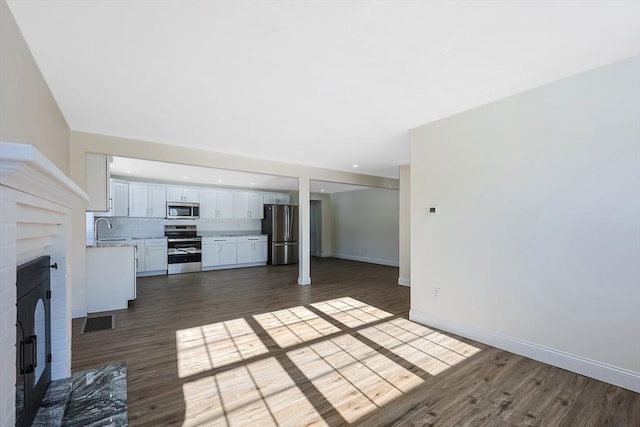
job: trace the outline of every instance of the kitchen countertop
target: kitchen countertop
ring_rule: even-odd
[[[165,239],[165,236],[136,236],[132,237],[123,237],[99,238],[97,244],[92,239],[86,240],[86,247],[89,248],[114,247],[131,246],[135,246],[137,240]],[[252,232],[242,231],[244,232],[222,231],[204,231],[198,233],[198,237],[235,237],[258,236],[264,236],[268,235],[258,231]]]
[[[254,232],[239,232],[217,231],[205,231],[201,232],[198,232],[198,235],[202,237],[238,237],[253,236],[268,235],[262,233],[258,231]]]
[[[87,248],[101,248],[118,247],[122,247],[135,246],[135,242],[131,239],[124,240],[120,240],[116,241],[112,240],[102,241],[98,241],[97,243],[89,241],[85,244]]]
[[[151,237],[145,236],[143,237],[124,237],[104,238],[106,239],[99,238],[97,244],[92,240],[94,239],[87,240],[86,245],[87,248],[94,247],[112,247],[131,246],[135,246],[137,240],[164,239],[165,239],[165,236],[157,236]]]

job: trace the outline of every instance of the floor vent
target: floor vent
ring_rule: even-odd
[[[85,319],[82,330],[82,334],[90,332],[113,329],[115,328],[115,322],[114,315],[106,315],[108,316],[89,317]]]

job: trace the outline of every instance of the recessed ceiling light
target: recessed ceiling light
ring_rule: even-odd
[[[253,182],[252,182],[249,184],[253,186],[256,184]]]
[[[325,192],[325,190],[323,189],[319,190],[322,192]]]
[[[222,179],[218,179],[217,182],[223,182],[223,180]]]
[[[132,172],[128,170],[127,169],[126,173],[129,174]]]
[[[182,179],[188,179],[188,177],[187,176],[183,176]]]
[[[358,164],[353,164],[352,167],[354,168],[358,168]]]

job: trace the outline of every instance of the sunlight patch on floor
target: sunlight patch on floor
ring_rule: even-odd
[[[180,378],[184,378],[196,374],[251,358],[268,352],[267,348],[244,318],[240,318],[227,321],[180,330],[176,332],[176,338],[178,362],[178,374]]]
[[[340,329],[334,326],[326,320],[304,307],[300,306],[291,308],[252,316],[260,325],[282,349],[298,344],[310,341],[328,335],[340,332]]]
[[[310,305],[348,327],[352,328],[364,325],[379,320],[391,317],[394,315],[350,297],[335,299],[312,304]]]
[[[353,422],[423,382],[421,378],[388,359],[375,350],[350,335],[341,336],[287,353],[290,358],[347,422]]]
[[[436,375],[453,366],[479,351],[477,348],[404,319],[397,318],[392,321],[359,330],[359,334],[380,345],[389,351],[432,375]]]
[[[327,425],[327,420],[351,423],[359,420],[423,383],[428,376],[436,375],[478,353],[480,349],[442,333],[399,317],[353,298],[347,297],[255,315],[181,330],[176,333],[179,376],[188,380],[182,385],[186,410],[185,425]]]
[[[225,371],[212,376],[185,383],[183,387],[185,406],[185,426],[198,425],[242,426],[255,425],[263,426],[312,425],[322,426],[327,425],[302,392],[295,384],[289,375],[274,357],[270,357],[265,359]]]

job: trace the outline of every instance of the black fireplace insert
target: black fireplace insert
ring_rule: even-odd
[[[18,267],[17,272],[17,318],[16,361],[16,426],[30,426],[35,416],[51,380],[51,357],[50,268],[55,266],[51,266],[49,256],[44,256]]]

